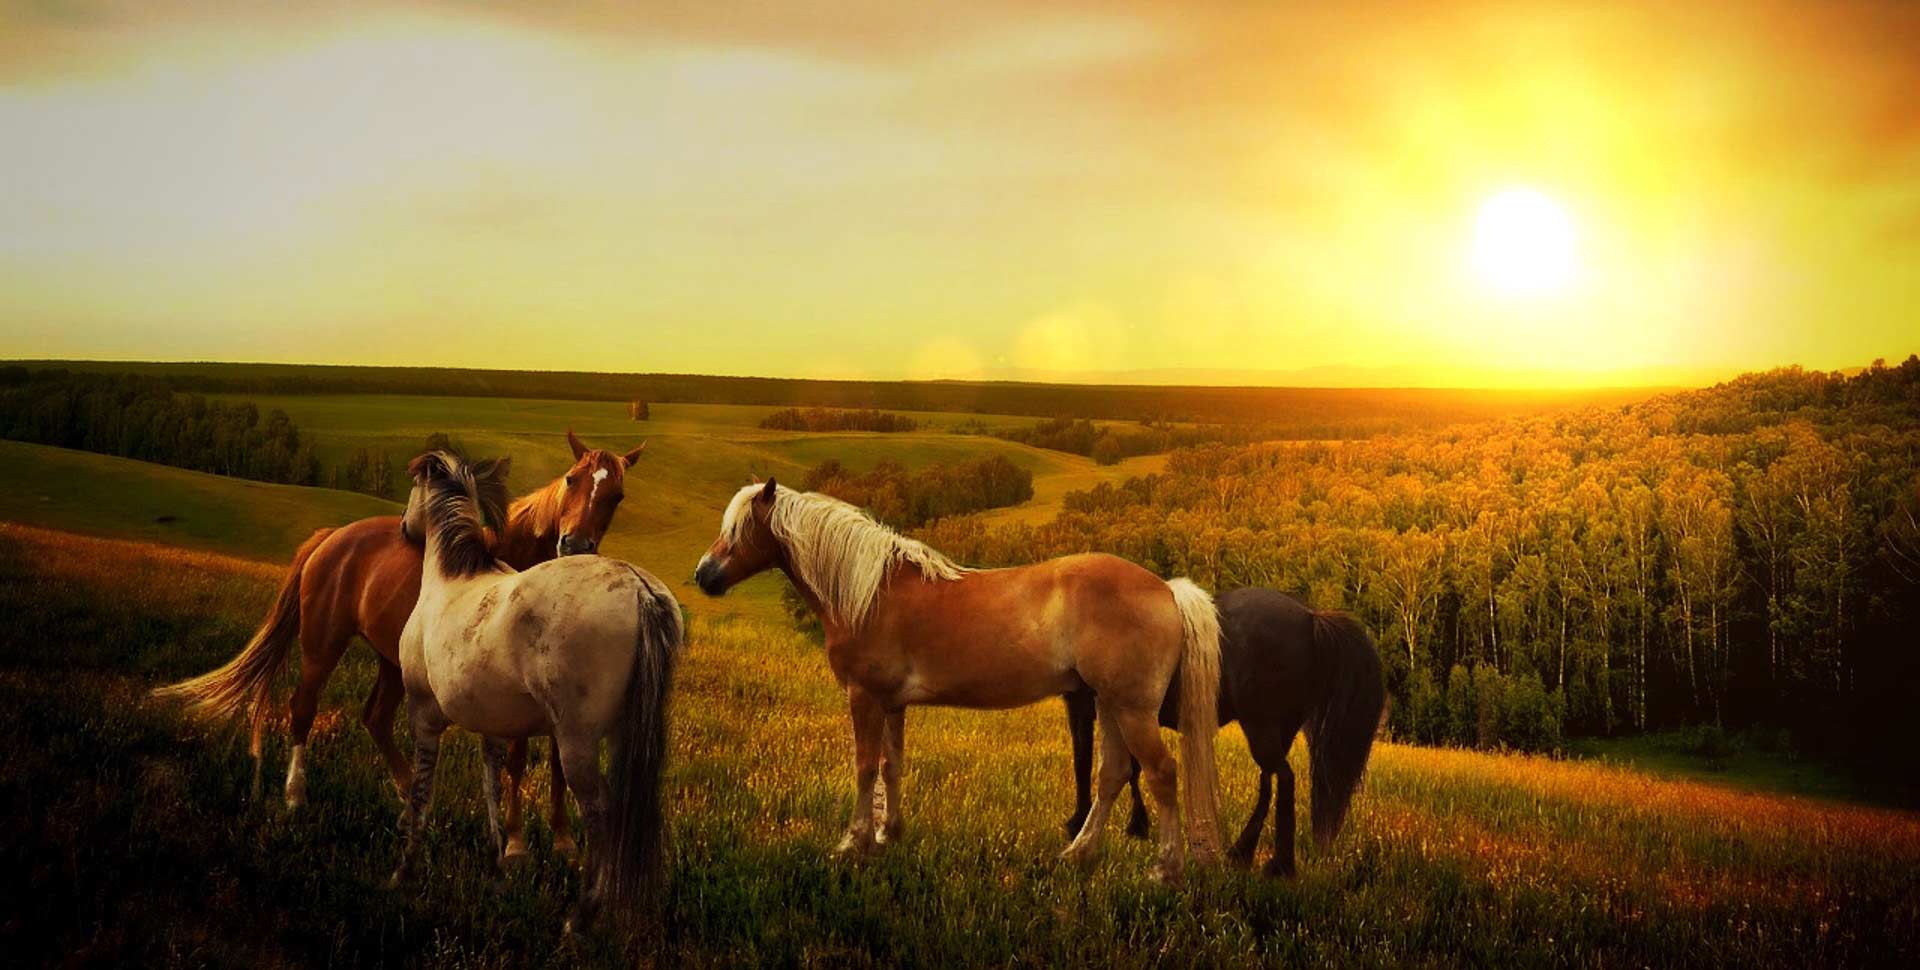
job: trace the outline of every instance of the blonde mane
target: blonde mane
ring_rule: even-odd
[[[557,521],[562,505],[562,498],[565,491],[563,475],[542,488],[512,501],[508,509],[506,519],[506,531],[538,537],[551,535],[557,527]]]
[[[791,566],[841,625],[857,631],[871,610],[894,563],[910,563],[928,580],[955,580],[970,571],[923,543],[900,535],[857,508],[830,496],[778,486],[769,521],[775,537],[785,545]],[[749,506],[763,486],[749,485],[740,490],[728,506],[720,530],[730,543],[743,541],[752,517]]]

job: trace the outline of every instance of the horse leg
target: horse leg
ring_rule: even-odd
[[[1277,780],[1275,792],[1275,850],[1262,871],[1269,877],[1292,878],[1295,874],[1295,802],[1294,798],[1295,780],[1290,764],[1282,758],[1277,764],[1274,774]]]
[[[875,846],[873,802],[876,778],[884,742],[886,713],[877,700],[860,687],[852,686],[847,689],[855,746],[855,798],[851,817],[845,836],[835,851],[836,855],[857,857],[867,855]]]
[[[550,826],[555,851],[567,860],[575,860],[580,852],[572,829],[572,823],[567,804],[567,793],[568,789],[558,743],[550,738],[549,749],[550,775]]]
[[[1075,806],[1072,814],[1064,825],[1070,839],[1082,830],[1091,806],[1090,784],[1093,765],[1094,726],[1096,715],[1094,694],[1091,690],[1083,689],[1062,695],[1065,703],[1072,753],[1075,790]]]
[[[904,729],[905,707],[886,713],[884,724],[885,736],[881,767],[881,778],[884,791],[884,812],[880,838],[881,843],[892,844],[899,842],[904,833],[904,824],[900,783],[904,760]]]
[[[1150,836],[1151,816],[1143,799],[1140,783],[1138,762],[1133,762],[1129,782],[1132,803],[1128,824],[1124,832],[1128,837],[1145,840]]]
[[[1097,857],[1112,803],[1126,782],[1131,759],[1120,731],[1116,728],[1111,709],[1099,705],[1097,714],[1100,725],[1099,739],[1101,744],[1095,796],[1078,834],[1062,853],[1061,858],[1084,868],[1089,867]]]
[[[317,617],[301,626],[302,662],[300,682],[289,701],[291,751],[285,787],[285,801],[290,811],[306,805],[307,781],[305,767],[305,752],[322,688],[350,642],[351,631],[335,632],[322,618]]]
[[[507,755],[507,741],[492,737],[482,737],[482,750],[484,763],[483,778],[483,791],[487,809],[489,830],[497,863],[504,858],[504,840],[502,831],[500,778]]]
[[[399,667],[376,654],[378,667],[376,679],[362,712],[362,723],[387,763],[397,796],[404,802],[410,789],[411,769],[409,762],[394,740],[394,722],[399,704],[405,698]]]
[[[441,738],[448,724],[437,704],[430,698],[417,699],[409,697],[409,719],[414,731],[415,760],[407,799],[401,822],[404,837],[401,858],[389,882],[389,887],[398,887],[408,880],[418,857],[424,824],[424,816],[431,797]]]
[[[582,732],[557,730],[553,737],[559,760],[564,764],[566,783],[580,806],[589,844],[583,873],[581,898],[565,924],[568,933],[584,930],[597,913],[607,891],[605,872],[613,864],[616,847],[611,844],[609,813],[612,809],[610,787],[599,767],[598,741]]]
[[[527,765],[528,739],[518,738],[506,743],[504,766],[508,780],[506,795],[505,843],[501,862],[510,865],[523,859],[526,853],[525,826],[522,805],[522,787]]]
[[[1228,861],[1238,868],[1245,869],[1251,865],[1269,809],[1274,773],[1262,770],[1259,777],[1256,803],[1242,832],[1228,853]]]
[[[1186,849],[1177,794],[1177,764],[1160,737],[1157,711],[1149,709],[1116,711],[1113,719],[1128,751],[1138,763],[1159,811],[1159,853],[1149,877],[1172,886],[1183,882]]]
[[[1288,756],[1299,730],[1299,723],[1277,720],[1264,723],[1241,722],[1247,738],[1250,755],[1263,771],[1272,773],[1276,781],[1273,798],[1275,811],[1275,849],[1263,870],[1265,875],[1291,877],[1295,874],[1295,780]]]

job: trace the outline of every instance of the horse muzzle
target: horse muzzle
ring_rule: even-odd
[[[697,586],[708,596],[717,597],[722,595],[729,589],[722,565],[711,558],[703,557],[695,570],[694,579]]]
[[[563,535],[558,542],[558,551],[561,556],[592,554],[597,551],[597,541],[583,537],[578,537],[571,535]]]

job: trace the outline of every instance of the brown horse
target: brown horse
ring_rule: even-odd
[[[401,633],[420,595],[424,536],[404,534],[401,516],[380,516],[316,532],[297,549],[276,601],[250,641],[232,661],[210,673],[155,691],[159,696],[186,699],[195,715],[221,720],[249,711],[257,790],[263,729],[270,712],[273,681],[285,665],[297,634],[302,662],[300,682],[289,702],[291,753],[285,791],[289,808],[306,804],[305,750],[323,686],[356,635],[370,642],[379,660],[378,675],[360,718],[385,760],[403,800],[410,786],[411,766],[392,738],[395,712],[403,696],[398,652]],[[561,477],[510,505],[505,523],[494,536],[495,557],[521,571],[558,556],[595,552],[623,497],[623,475],[644,449],[644,444],[623,456],[589,448],[570,430],[566,435],[576,463]],[[508,757],[510,856],[524,853],[519,792],[526,759],[526,739],[515,739]],[[557,756],[552,798],[555,846],[570,854],[573,848]]]
[[[718,536],[697,568],[695,582],[711,596],[771,567],[784,572],[823,623],[829,666],[847,692],[855,737],[855,808],[840,852],[859,856],[899,838],[903,827],[900,793],[905,708],[913,703],[1004,710],[1084,688],[1097,694],[1103,744],[1098,798],[1064,857],[1085,866],[1096,856],[1108,812],[1137,758],[1160,810],[1160,852],[1151,875],[1170,883],[1182,880],[1185,857],[1176,787],[1187,788],[1189,835],[1196,860],[1211,862],[1218,856],[1213,735],[1218,685],[1219,623],[1211,597],[1187,580],[1166,581],[1126,560],[1104,555],[1071,556],[1026,567],[980,571],[964,569],[922,543],[899,536],[851,506],[823,495],[780,488],[771,481],[739,490],[725,512]],[[1184,670],[1182,710],[1193,713],[1181,724],[1184,778],[1176,783],[1176,764],[1159,735],[1158,712],[1177,670]],[[877,838],[874,829],[875,775],[884,783],[884,822]]]

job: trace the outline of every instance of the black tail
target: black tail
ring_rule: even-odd
[[[616,913],[637,914],[650,921],[656,913],[664,881],[665,849],[660,786],[667,753],[669,699],[675,666],[683,644],[684,632],[679,604],[660,581],[640,573],[646,587],[638,598],[638,644],[626,705],[611,735],[611,803],[608,851],[588,850],[602,888]]]
[[[1323,848],[1337,835],[1345,821],[1353,794],[1366,767],[1385,702],[1381,662],[1372,639],[1361,624],[1343,613],[1315,612],[1313,620],[1313,658],[1317,696],[1310,704],[1305,725],[1311,766],[1311,815],[1315,843]]]

